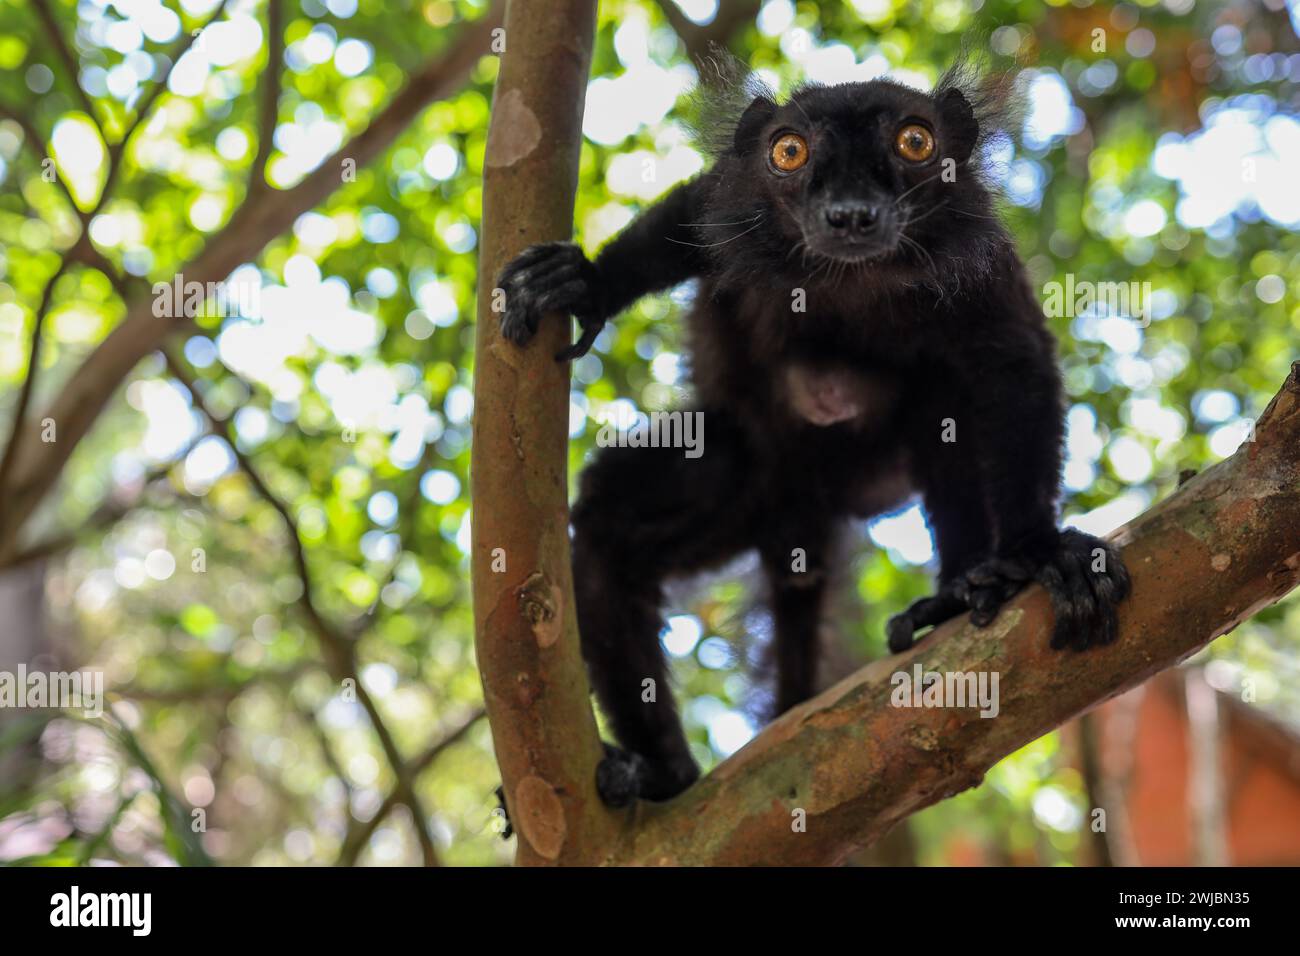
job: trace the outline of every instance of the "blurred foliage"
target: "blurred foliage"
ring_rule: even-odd
[[[119,726],[57,717],[43,727],[41,770],[0,805],[0,841],[46,862],[332,863],[392,789],[395,777],[365,713],[322,665],[322,649],[296,603],[302,590],[280,522],[156,357],[141,364],[72,459],[56,496],[30,523],[31,540],[78,528],[77,544],[50,564],[47,594],[59,659],[104,670]],[[1157,295],[1154,322],[1124,335],[1085,319],[1055,318],[1077,429],[1092,431],[1064,511],[1074,517],[1118,501],[1114,525],[1171,491],[1182,468],[1202,468],[1225,454],[1225,431],[1258,414],[1288,372],[1300,323],[1300,241],[1292,229],[1245,203],[1208,226],[1182,224],[1180,185],[1154,169],[1158,145],[1196,134],[1218,110],[1237,104],[1261,127],[1269,116],[1297,114],[1300,44],[1279,2],[1170,0],[1135,3],[979,0],[770,0],[730,47],[787,87],[804,77],[812,53],[883,65],[932,81],[972,34],[1006,67],[1017,61],[1068,89],[1070,131],[1015,148],[1006,214],[1036,280],[1149,281]],[[342,624],[378,610],[357,650],[361,676],[403,753],[415,757],[479,705],[468,580],[468,458],[476,234],[494,58],[484,58],[463,90],[427,109],[387,152],[250,263],[262,287],[262,316],[205,317],[185,350],[218,414],[233,414],[239,444],[296,517],[323,613]],[[186,70],[126,152],[117,185],[90,228],[97,248],[131,275],[168,282],[234,212],[256,150],[258,85],[265,66],[264,2],[233,2],[226,13],[245,24]],[[340,145],[486,4],[457,0],[288,0],[287,60],[268,181],[284,189]],[[650,0],[606,0],[600,19],[575,221],[578,239],[592,250],[698,163],[682,125],[691,70],[684,46]],[[1054,733],[1001,763],[984,785],[910,820],[918,862],[1080,862],[1088,796]],[[754,565],[745,563],[673,594],[676,675],[699,759],[710,765],[743,738],[757,702],[745,676],[767,624],[748,599]],[[81,224],[13,118],[0,121],[0,410],[12,412],[37,302]],[[0,103],[30,119],[84,209],[97,200],[107,148],[27,1],[0,2]],[[620,397],[649,411],[677,400],[678,313],[690,290],[644,300],[608,328],[574,371],[571,475],[593,448],[596,419]],[[123,5],[53,3],[74,43],[99,126],[110,141],[120,134],[178,32],[158,26],[141,37]],[[512,854],[492,828],[496,771],[484,720],[424,767],[416,784],[445,863],[501,864]],[[1216,686],[1233,692],[1247,676],[1271,711],[1300,721],[1300,602],[1286,601],[1212,647]],[[862,537],[845,577],[856,584],[836,614],[844,669],[883,652],[884,620],[929,587],[926,572]],[[56,285],[35,407],[58,391],[124,312],[104,274],[75,264]],[[417,862],[411,818],[399,807],[368,838],[361,863]],[[176,29],[197,29],[214,7],[210,0],[186,0]],[[363,331],[314,335],[312,320],[330,312]],[[89,520],[105,500],[130,507],[109,525]],[[206,811],[206,833],[192,841],[189,807]]]

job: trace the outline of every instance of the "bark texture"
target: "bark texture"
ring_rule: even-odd
[[[596,0],[554,0],[545,4],[511,0],[506,13],[506,47],[495,91],[485,161],[483,218],[479,271],[471,493],[474,500],[472,558],[477,657],[509,812],[519,837],[517,859],[527,864],[596,862],[615,836],[617,821],[600,803],[593,784],[601,750],[578,642],[569,558],[567,498],[568,368],[552,358],[569,340],[569,323],[549,315],[531,345],[521,350],[501,338],[498,327],[501,305],[494,281],[505,263],[531,243],[570,238],[581,140],[581,126],[595,25]]]

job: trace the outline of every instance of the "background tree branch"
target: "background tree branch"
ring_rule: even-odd
[[[401,801],[401,792],[394,786],[374,815],[368,820],[348,830],[335,866],[354,866],[375,832],[383,821]],[[476,708],[455,727],[441,736],[409,764],[413,779],[417,777],[444,751],[461,740],[486,713],[482,708]],[[336,773],[342,780],[347,778]]]
[[[696,63],[709,54],[713,44],[725,44],[743,25],[753,22],[762,7],[761,0],[721,0],[713,20],[706,24],[698,24],[691,20],[673,0],[657,0],[658,5],[670,25],[684,44],[689,58]]]
[[[85,217],[87,223],[105,205],[112,194],[114,184],[121,170],[123,157],[133,137],[149,117],[158,101],[167,91],[172,74],[181,58],[193,45],[207,28],[222,17],[230,0],[222,0],[197,29],[192,31],[184,31],[168,55],[168,64],[162,75],[142,98],[132,118],[119,138],[108,146],[107,171],[105,181],[94,207]]]
[[[64,70],[66,79],[82,107],[95,126],[100,128],[100,120],[92,101],[80,82],[80,64],[64,36],[58,20],[49,4],[49,0],[32,0],[32,6],[46,33]]]
[[[435,866],[439,863],[427,817],[415,787],[415,773],[401,751],[376,702],[361,680],[356,644],[361,633],[349,634],[322,611],[316,597],[315,580],[294,513],[286,502],[272,490],[250,457],[240,449],[230,419],[219,414],[211,407],[191,370],[168,349],[163,352],[169,369],[191,396],[194,405],[209,422],[213,432],[226,442],[241,469],[257,494],[276,512],[283,524],[301,587],[299,607],[320,644],[327,670],[336,681],[351,680],[357,700],[365,711],[396,780],[394,790],[395,798],[409,808],[425,866]]]
[[[1116,533],[1133,578],[1133,595],[1121,608],[1121,637],[1115,644],[1078,654],[1049,649],[1052,615],[1046,595],[1037,585],[1011,603],[991,626],[977,630],[963,618],[946,623],[906,654],[874,662],[809,702],[786,713],[684,795],[666,806],[641,805],[609,862],[654,864],[832,864],[878,838],[906,816],[979,783],[991,765],[1059,725],[1177,663],[1300,585],[1300,371],[1300,361],[1258,422],[1255,436],[1230,457],[1187,482],[1170,497]],[[975,708],[908,709],[891,706],[891,675],[917,666],[936,672],[994,672],[1000,675],[999,714],[985,720]],[[806,813],[806,833],[791,827],[798,809]]]
[[[44,340],[44,325],[52,305],[55,288],[59,280],[65,273],[72,260],[69,254],[60,261],[55,271],[45,283],[40,301],[36,308],[29,342],[27,366],[14,411],[9,436],[0,454],[0,489],[4,488],[17,456],[20,445],[24,436],[27,411],[30,404],[39,372]],[[0,527],[4,524],[10,510],[9,504],[0,496]]]
[[[268,59],[259,93],[261,98],[257,150],[250,168],[248,186],[246,192],[247,197],[254,197],[267,190],[266,166],[274,147],[273,137],[277,125],[285,44],[284,39],[284,14],[282,0],[268,0],[266,13],[267,21]]]
[[[359,168],[378,157],[429,104],[458,90],[481,57],[489,52],[492,31],[501,25],[502,10],[499,2],[482,18],[466,25],[454,42],[428,63],[357,136],[295,186],[261,196],[257,202],[243,204],[197,258],[176,270],[188,281],[204,283],[223,281],[237,266],[256,258],[267,244],[292,226],[297,217],[322,203],[343,184],[344,162],[349,161]],[[0,560],[15,549],[24,522],[57,483],[58,476],[82,438],[89,432],[118,386],[140,360],[190,324],[183,318],[156,318],[149,297],[138,297],[127,303],[127,315],[82,363],[40,418],[51,418],[58,424],[57,442],[18,442],[0,497],[8,503],[0,529]]]

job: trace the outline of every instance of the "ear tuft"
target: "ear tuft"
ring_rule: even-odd
[[[776,110],[776,95],[745,63],[721,47],[715,45],[698,63],[699,82],[690,97],[690,120],[688,124],[698,148],[714,160],[734,151],[742,151],[752,145],[752,139]]]
[[[963,164],[969,162],[978,174],[988,174],[989,153],[984,147],[998,135],[1015,137],[1023,111],[1018,69],[995,68],[990,65],[987,54],[973,52],[983,46],[977,36],[968,40],[953,66],[942,76],[932,93],[948,144],[944,153]]]

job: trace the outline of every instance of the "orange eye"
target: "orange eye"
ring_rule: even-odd
[[[933,155],[935,148],[934,136],[928,128],[917,123],[910,123],[899,129],[896,137],[895,146],[897,153],[908,161],[916,163],[924,162]]]
[[[785,172],[793,172],[806,164],[809,156],[809,151],[807,143],[801,136],[791,133],[786,133],[779,137],[773,144],[771,152],[771,162],[779,170]]]

